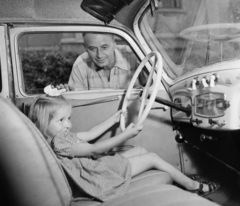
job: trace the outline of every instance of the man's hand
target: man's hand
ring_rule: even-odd
[[[55,87],[59,90],[62,89],[66,89],[66,91],[74,91],[75,90],[74,87],[71,86],[67,84],[60,84]]]

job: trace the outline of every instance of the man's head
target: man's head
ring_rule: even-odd
[[[95,33],[84,33],[83,36],[85,46],[86,50],[88,53],[93,62],[98,66],[105,69],[110,69],[114,66],[115,62],[115,55],[114,50],[116,46],[115,40],[113,36],[114,35],[109,34]]]

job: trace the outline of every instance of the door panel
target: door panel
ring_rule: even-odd
[[[174,138],[176,133],[172,130],[172,126],[170,116],[170,112],[169,108],[165,113],[162,109],[153,109],[149,114],[147,118],[143,124],[143,129],[138,136],[123,143],[123,145],[128,145],[141,146],[145,148],[149,151],[154,152],[161,156],[161,157],[175,166],[180,170],[180,162],[179,155],[178,146]],[[73,124],[72,131],[74,132],[85,131],[94,126],[100,123],[106,119],[118,110],[121,109],[124,95],[119,95],[117,96],[107,97],[103,99],[99,100],[92,100],[87,102],[82,100],[70,100],[73,106],[73,110],[71,119]],[[128,113],[127,125],[132,122],[136,123],[138,114],[138,110],[140,106],[140,101],[138,98],[129,102]],[[122,133],[118,123],[116,125],[102,135],[97,141],[100,141],[104,139],[109,138],[117,134]],[[155,102],[154,107],[158,108],[163,106]],[[161,90],[158,95],[163,96]]]

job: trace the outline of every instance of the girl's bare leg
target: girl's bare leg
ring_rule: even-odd
[[[130,149],[122,152],[120,152],[118,153],[127,158],[140,155],[143,154],[148,153],[148,152],[145,148],[141,147],[134,147]]]
[[[175,182],[181,185],[187,189],[190,190],[198,189],[199,188],[199,184],[198,182],[191,179],[182,173],[173,166],[162,159],[156,154],[154,153],[146,153],[142,154],[128,157],[129,160],[132,166],[132,177],[137,175],[147,170],[152,169],[156,169],[158,170],[167,172],[172,178]],[[203,189],[204,191],[208,191],[208,186],[204,185]]]

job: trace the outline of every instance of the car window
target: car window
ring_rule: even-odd
[[[45,86],[50,84],[55,85],[67,83],[74,87],[77,90],[104,89],[108,88],[125,89],[121,87],[127,87],[135,70],[139,63],[138,59],[126,41],[120,37],[113,35],[116,45],[117,52],[113,54],[118,57],[117,63],[115,65],[115,69],[111,70],[112,74],[108,80],[108,84],[102,83],[105,73],[102,72],[100,67],[93,61],[98,61],[101,67],[101,63],[105,61],[105,54],[101,54],[97,57],[91,57],[88,52],[96,53],[95,48],[93,47],[84,47],[83,34],[79,32],[49,32],[43,33],[39,32],[37,33],[25,33],[19,37],[19,55],[23,76],[23,85],[24,91],[28,94],[36,94],[43,93],[43,89]],[[136,84],[137,88],[144,80],[140,77]],[[101,45],[101,49],[104,51],[108,45]]]

